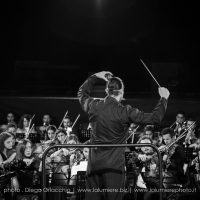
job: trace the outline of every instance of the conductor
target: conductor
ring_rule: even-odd
[[[83,110],[88,114],[89,120],[92,130],[92,134],[90,140],[91,144],[121,144],[126,142],[127,134],[127,130],[130,124],[133,122],[137,124],[151,124],[160,123],[162,120],[166,111],[168,99],[170,94],[167,88],[159,87],[158,91],[160,98],[157,104],[151,113],[146,113],[129,105],[122,105],[121,102],[123,100],[124,92],[124,85],[122,80],[118,77],[113,77],[112,72],[103,71],[90,76],[79,89],[78,94],[79,101]],[[119,200],[123,199],[124,180],[125,178],[124,174],[125,164],[125,148],[121,147],[120,148],[106,147],[90,148],[88,161],[86,185],[87,192],[86,193],[86,200],[94,199],[97,200]],[[103,79],[107,82],[106,89],[107,96],[103,100],[90,98],[91,92],[97,80],[98,79]]]

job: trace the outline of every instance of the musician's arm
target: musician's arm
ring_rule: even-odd
[[[16,152],[12,154],[7,160],[3,161],[2,165],[3,164],[7,164],[11,162],[15,159],[16,155]]]
[[[58,156],[61,152],[62,153],[63,150],[61,149],[59,150],[58,150],[51,154],[50,157],[51,158]]]

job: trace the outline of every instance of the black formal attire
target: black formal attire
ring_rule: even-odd
[[[151,113],[145,113],[136,108],[134,108],[129,105],[124,106],[120,103],[114,98],[110,96],[105,97],[103,100],[90,98],[90,95],[93,87],[97,80],[97,76],[93,75],[86,80],[80,88],[78,92],[78,97],[81,105],[83,109],[88,115],[92,130],[92,134],[90,140],[91,144],[121,144],[126,142],[128,128],[131,122],[138,124],[151,124],[160,123],[164,116],[167,106],[167,100],[164,98],[160,98],[157,105]],[[125,148],[117,148],[105,147],[103,148],[94,148],[90,149],[88,162],[87,173],[86,187],[90,189],[100,189],[101,192],[86,192],[86,199],[93,199],[97,200],[99,199],[114,200],[123,199],[123,192],[102,192],[102,189],[106,189],[107,188],[121,190],[119,189],[124,189],[124,179],[125,157]]]

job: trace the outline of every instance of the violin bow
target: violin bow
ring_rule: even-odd
[[[67,110],[58,128],[59,129],[61,127],[64,120],[68,113],[68,110]]]
[[[29,135],[33,129],[35,124],[32,124],[32,125],[28,132],[27,133],[27,137],[28,139]]]
[[[80,113],[75,120],[71,128],[73,128],[75,125],[80,116]]]
[[[169,127],[172,128],[173,126],[176,122],[175,120],[174,123]]]
[[[30,120],[28,128],[28,132],[29,132],[32,121],[35,116],[35,113]]]
[[[134,130],[128,137],[126,140],[128,140],[132,135],[132,142],[133,144],[134,136],[135,133],[139,127],[139,124]]]
[[[187,131],[197,122],[195,120],[183,133],[176,138],[176,140],[166,147],[168,149],[177,142],[185,136]]]

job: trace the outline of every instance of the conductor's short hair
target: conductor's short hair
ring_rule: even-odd
[[[108,95],[113,95],[117,96],[119,94],[120,90],[123,90],[124,89],[124,85],[122,80],[118,77],[113,77],[107,82],[106,91]]]

